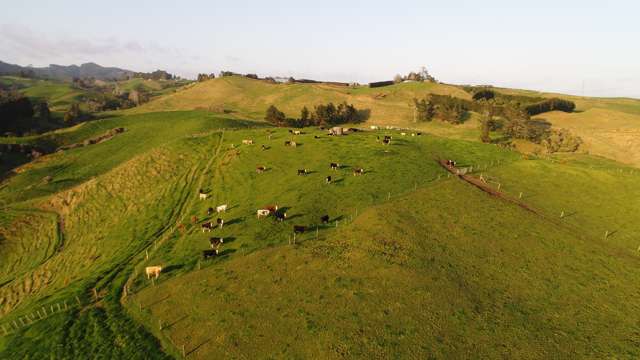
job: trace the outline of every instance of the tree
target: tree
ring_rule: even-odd
[[[414,103],[416,114],[416,121],[432,121],[435,114],[435,108],[433,104],[425,99],[417,100],[419,99],[414,99]]]
[[[78,103],[72,103],[69,109],[64,115],[64,120],[66,123],[70,123],[75,121],[79,119],[81,115],[81,112],[80,107]]]
[[[301,111],[301,114],[300,119],[303,124],[308,124],[310,119],[309,116],[309,111],[307,107],[305,106],[304,106]]]
[[[286,118],[284,113],[280,111],[273,105],[272,105],[267,109],[266,113],[265,118],[266,121],[273,124],[277,126],[281,126],[286,123]]]
[[[394,83],[401,83],[403,81],[403,77],[399,74],[396,74],[394,77]]]
[[[37,106],[36,111],[37,115],[41,122],[42,121],[48,121],[50,118],[50,110],[47,103],[45,102],[40,102]]]

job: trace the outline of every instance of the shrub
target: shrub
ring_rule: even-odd
[[[565,129],[552,129],[549,134],[547,138],[543,140],[543,144],[546,148],[549,153],[560,152],[573,152],[577,151],[580,146],[583,142],[581,138],[572,134],[569,130]]]
[[[267,109],[266,113],[265,118],[266,121],[273,124],[277,126],[285,126],[286,124],[286,118],[284,113],[279,110],[273,105],[272,105]]]
[[[575,104],[571,101],[561,99],[557,98],[553,98],[525,106],[524,110],[531,116],[551,111],[555,111],[572,112],[575,110]]]

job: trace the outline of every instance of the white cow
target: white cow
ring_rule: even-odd
[[[298,130],[294,130],[293,133],[295,135],[300,135],[301,133],[302,132]]]
[[[226,212],[227,208],[227,204],[223,204],[225,205],[220,205],[216,207],[216,212],[218,213],[222,212]]]
[[[401,134],[402,136],[406,136],[406,133],[405,132],[401,132]]]
[[[158,278],[161,271],[162,271],[162,267],[160,266],[150,266],[145,268],[146,274],[148,278],[149,279],[152,275],[155,276],[156,280]]]
[[[206,200],[208,196],[206,193],[199,193],[199,199],[202,200]]]
[[[253,140],[247,139],[243,140],[242,139],[242,144],[247,145],[251,145],[253,144]]]
[[[266,217],[269,216],[270,212],[270,210],[266,209],[261,209],[257,210],[257,216],[258,218],[262,217]]]

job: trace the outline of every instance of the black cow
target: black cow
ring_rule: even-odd
[[[383,142],[384,145],[388,145],[390,144],[390,140],[388,139],[384,139]]]
[[[324,224],[328,224],[330,219],[329,215],[325,215],[321,217],[321,222]]]
[[[286,146],[290,146],[291,145],[291,141],[285,141],[284,144]]]
[[[336,163],[330,163],[330,167],[332,170],[336,170],[340,168],[340,164]]]
[[[206,261],[206,259],[216,257],[218,254],[218,250],[216,249],[212,250],[203,250],[203,257]]]
[[[268,149],[269,148],[265,145],[261,145],[261,148],[263,151]]]
[[[327,184],[330,184],[332,180],[332,177],[331,176],[327,176],[325,180]]]
[[[306,226],[304,226],[294,225],[293,229],[294,231],[294,233],[300,233],[300,234],[305,232],[306,230]]]
[[[363,168],[356,168],[355,170],[354,168],[353,174],[354,176],[358,176],[364,174],[364,172],[365,172]]]
[[[213,249],[217,249],[223,242],[223,238],[221,237],[212,237],[209,239],[212,250]]]
[[[203,232],[210,232],[214,227],[214,225],[210,222],[206,222],[201,225],[202,231]]]
[[[217,218],[216,222],[219,227],[222,228],[224,224],[224,220],[221,218]]]
[[[297,171],[297,175],[306,175],[308,173],[307,169],[298,169]]]
[[[287,216],[286,212],[276,212],[274,213],[276,220],[281,221],[281,222],[285,220]]]
[[[314,139],[319,139],[321,138],[317,135],[314,135]]]
[[[210,216],[214,211],[215,210],[211,207],[210,206],[207,210],[207,215]]]

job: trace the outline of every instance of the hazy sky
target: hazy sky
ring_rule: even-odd
[[[397,73],[405,73],[425,65],[438,80],[453,83],[485,84],[582,94],[598,96],[640,96],[640,1],[556,1],[539,0],[526,2],[481,0],[433,1],[374,0],[364,1],[193,1],[150,1],[0,0],[0,60],[23,65],[78,64],[89,61],[141,71],[164,69],[190,78],[199,72],[216,72],[230,70],[236,72],[362,82],[390,79]]]

